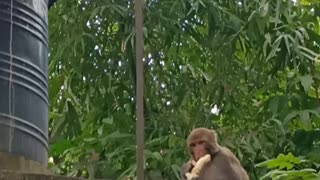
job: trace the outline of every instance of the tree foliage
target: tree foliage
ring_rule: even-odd
[[[185,143],[185,139],[192,128],[203,126],[217,129],[222,144],[232,149],[239,157],[253,180],[263,176],[272,178],[277,165],[270,169],[255,165],[274,158],[282,153],[309,161],[304,167],[292,165],[288,168],[281,169],[280,175],[289,174],[296,177],[302,175],[310,177],[317,172],[319,160],[320,117],[319,94],[320,76],[319,72],[320,12],[320,4],[318,0],[235,0],[146,0],[144,10],[145,66],[145,93],[144,97],[145,111],[145,166],[147,179],[179,179],[180,165],[188,159]],[[120,179],[127,177],[135,177],[136,166],[135,109],[135,53],[134,0],[60,0],[50,10],[49,18],[50,42],[49,68],[50,94],[50,165],[56,173],[74,176]],[[281,165],[281,161],[273,161]]]

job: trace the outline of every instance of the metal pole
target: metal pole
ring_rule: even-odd
[[[144,115],[143,98],[144,90],[143,55],[144,51],[143,32],[143,5],[142,0],[135,0],[135,18],[136,40],[136,94],[136,114],[137,120],[136,127],[137,149],[137,179],[140,180],[144,180],[144,156],[143,158],[144,150]]]

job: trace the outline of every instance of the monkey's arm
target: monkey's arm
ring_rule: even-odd
[[[182,165],[181,170],[181,180],[186,180],[186,178],[185,174],[189,172],[191,171],[189,170],[191,170],[193,166],[191,161],[188,161],[188,162]]]

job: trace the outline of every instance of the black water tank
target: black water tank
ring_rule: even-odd
[[[42,163],[46,165],[48,157],[48,77],[48,0],[0,0],[0,151],[18,155]]]

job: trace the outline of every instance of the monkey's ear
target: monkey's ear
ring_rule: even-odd
[[[212,138],[213,136],[215,141],[217,144],[218,138],[217,134],[215,130],[210,130],[210,132],[212,136]]]

